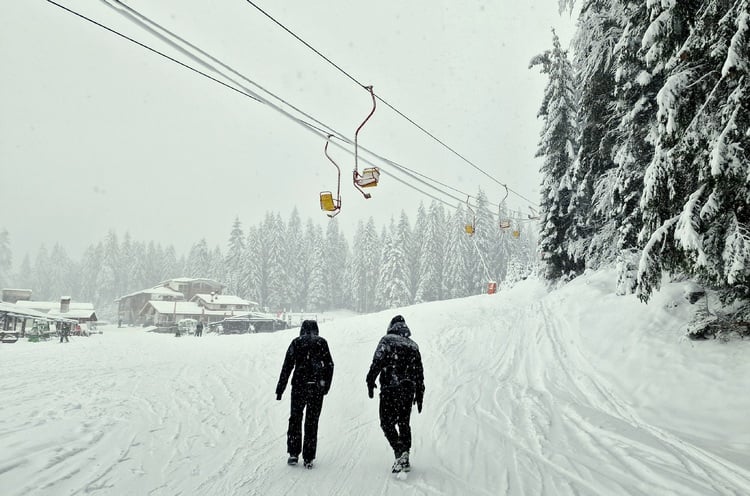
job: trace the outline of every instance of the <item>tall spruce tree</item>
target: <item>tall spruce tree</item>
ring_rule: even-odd
[[[573,220],[569,214],[571,198],[571,170],[578,151],[578,142],[577,109],[579,98],[576,91],[574,71],[566,51],[562,49],[559,38],[553,29],[553,48],[533,58],[529,67],[540,66],[541,72],[549,77],[542,105],[537,115],[545,120],[536,156],[544,158],[541,169],[542,181],[541,189],[542,229],[540,235],[540,249],[544,256],[545,270],[544,276],[548,279],[558,279],[564,275],[578,270],[578,265],[573,259],[567,245],[569,232],[572,228]]]
[[[244,297],[245,291],[242,284],[245,249],[245,237],[239,217],[235,217],[229,237],[226,255],[224,261],[226,274],[224,280],[226,287],[226,293]]]
[[[625,1],[623,11],[626,22],[620,39],[613,50],[616,66],[613,115],[617,126],[614,131],[616,139],[612,149],[613,158],[616,168],[608,172],[606,181],[611,181],[611,188],[604,188],[607,200],[601,202],[608,232],[605,237],[613,241],[603,245],[611,247],[602,251],[597,262],[602,263],[617,260],[618,275],[617,294],[626,294],[635,291],[637,260],[639,253],[638,234],[643,226],[640,205],[645,170],[653,155],[653,145],[649,137],[654,130],[656,107],[656,95],[662,80],[659,74],[651,74],[645,62],[642,40],[649,24],[647,4],[642,1]]]
[[[405,246],[402,237],[404,232],[399,230],[393,218],[385,235],[381,257],[381,267],[378,285],[378,299],[381,308],[387,309],[408,305],[410,296],[407,279],[406,256]]]
[[[288,310],[295,311],[300,311],[305,305],[306,296],[305,291],[306,289],[304,285],[300,284],[300,279],[306,268],[304,253],[305,249],[304,234],[301,220],[298,210],[294,208],[291,214],[285,230],[284,253],[284,264],[286,268],[285,273],[287,277],[284,283],[286,290],[289,306]]]
[[[347,304],[345,279],[349,248],[345,239],[339,228],[338,219],[334,218],[327,221],[326,232],[324,241],[325,255],[326,298],[325,309],[344,308]]]
[[[446,244],[446,225],[444,208],[434,200],[430,204],[426,219],[426,225],[424,231],[420,236],[421,241],[420,248],[420,272],[418,289],[415,298],[417,302],[443,300],[444,288],[445,256]]]
[[[605,201],[612,186],[611,181],[607,181],[609,172],[615,167],[612,156],[615,135],[611,131],[615,126],[611,111],[613,104],[616,67],[614,63],[614,48],[621,36],[624,23],[621,3],[604,0],[587,0],[582,6],[576,35],[573,40],[574,62],[577,71],[576,86],[581,93],[578,108],[578,152],[569,174],[571,194],[568,208],[569,226],[565,235],[568,239],[567,256],[569,261],[568,272],[579,274],[587,267],[589,257],[596,261],[601,257],[589,255],[609,247],[612,240],[607,234]]]
[[[211,259],[208,246],[205,238],[201,238],[198,242],[194,243],[191,248],[186,261],[186,265],[187,277],[196,278],[206,278],[210,277],[211,269]]]
[[[353,251],[350,264],[351,291],[353,303],[353,310],[363,313],[368,313],[374,311],[376,307],[375,301],[377,288],[379,269],[379,256],[381,252],[380,241],[372,217],[365,223],[359,221],[353,241]]]
[[[329,301],[327,284],[326,261],[327,254],[324,245],[324,239],[321,227],[308,222],[308,229],[306,229],[306,242],[308,247],[309,258],[307,263],[309,268],[308,281],[307,302],[306,307],[308,311],[322,311],[328,308]]]

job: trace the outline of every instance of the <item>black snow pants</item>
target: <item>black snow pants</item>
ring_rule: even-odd
[[[381,390],[379,412],[381,427],[388,441],[394,452],[396,458],[400,457],[402,453],[411,449],[411,437],[410,418],[415,391],[410,387],[395,387]]]
[[[292,456],[299,456],[301,450],[303,460],[312,461],[316,457],[318,423],[323,401],[323,393],[315,384],[307,388],[301,387],[292,387],[291,398],[291,409],[287,434],[287,451]],[[304,412],[304,447],[303,445],[302,426],[303,414]]]

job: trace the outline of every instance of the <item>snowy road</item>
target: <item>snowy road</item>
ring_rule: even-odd
[[[750,472],[746,458],[729,456],[706,439],[712,431],[692,433],[691,439],[702,438],[701,447],[669,427],[676,424],[655,414],[661,405],[644,394],[627,395],[650,377],[659,365],[645,357],[626,356],[620,366],[616,356],[594,356],[587,342],[593,333],[612,338],[614,326],[665,327],[672,317],[663,308],[610,298],[596,284],[546,293],[537,283],[528,282],[518,288],[495,295],[421,305],[402,310],[423,353],[427,388],[423,414],[413,416],[412,472],[404,482],[389,475],[392,455],[379,428],[376,401],[367,398],[364,379],[374,348],[394,311],[322,323],[321,334],[328,339],[336,366],[332,390],[324,402],[315,470],[285,466],[285,434],[289,395],[275,402],[274,389],[284,352],[295,331],[241,336],[172,337],[133,330],[107,329],[103,335],[73,339],[70,344],[22,342],[0,346],[0,486],[4,495],[102,494],[107,495],[505,495],[750,495]],[[620,367],[634,377],[616,377],[598,366],[609,359],[607,371]],[[669,383],[676,400],[663,399],[674,409],[682,395]],[[747,408],[730,418],[742,426]],[[748,443],[734,449],[747,452]],[[591,315],[592,304],[602,311]],[[727,395],[740,392],[727,388]]]

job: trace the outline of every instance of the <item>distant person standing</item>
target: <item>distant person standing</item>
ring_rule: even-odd
[[[202,336],[203,329],[203,325],[202,321],[199,320],[197,323],[195,333],[196,336]]]
[[[380,388],[380,397],[379,414],[381,427],[395,455],[395,461],[392,467],[393,473],[410,471],[409,453],[411,448],[411,436],[410,417],[413,403],[417,404],[417,409],[421,414],[424,391],[423,365],[418,345],[410,338],[411,332],[401,315],[396,315],[390,322],[386,335],[381,338],[376,348],[366,380],[369,398],[373,398],[376,385],[375,381],[379,376]]]
[[[296,466],[301,451],[305,468],[311,469],[316,456],[318,423],[324,397],[330,390],[334,366],[327,342],[324,338],[320,337],[317,322],[313,320],[304,320],[301,326],[300,335],[291,342],[287,350],[276,389],[276,399],[280,401],[293,369],[291,399],[291,409],[288,426],[287,439],[288,464]],[[304,412],[304,443],[303,445],[302,426]]]
[[[65,322],[64,321],[61,325],[60,330],[60,343],[63,343],[63,339],[65,342],[69,342],[70,324]]]

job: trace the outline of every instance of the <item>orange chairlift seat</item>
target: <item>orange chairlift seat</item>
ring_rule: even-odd
[[[341,180],[341,175],[340,168],[327,152],[328,146],[333,135],[329,134],[324,148],[324,152],[329,161],[335,166],[338,172],[337,183],[337,192],[335,200],[331,191],[324,191],[320,193],[320,204],[322,211],[331,212],[327,214],[331,219],[340,212],[341,206],[340,186]]]
[[[360,175],[358,167],[358,133],[374,113],[376,108],[376,99],[373,90],[373,86],[369,86],[365,88],[371,93],[373,107],[371,111],[357,129],[355,133],[355,167],[353,171],[353,183],[356,189],[362,193],[365,199],[371,198],[370,194],[365,192],[362,188],[369,188],[377,186],[379,181],[380,172],[378,167],[373,167],[365,168]]]

